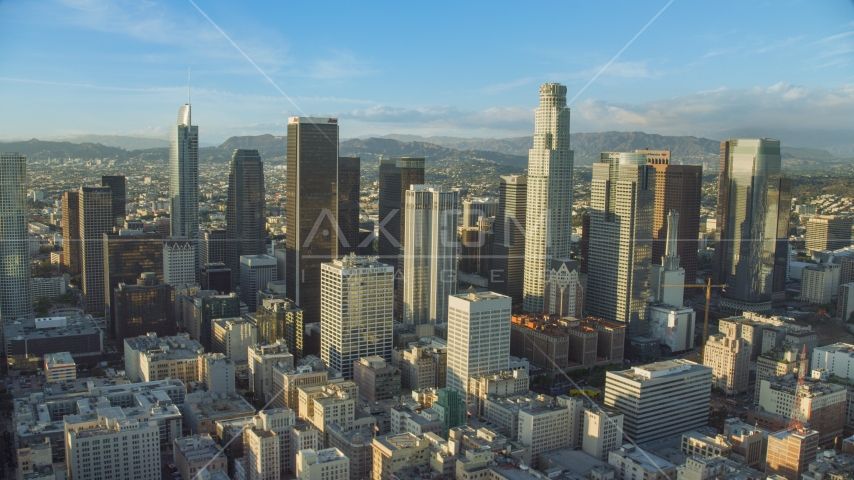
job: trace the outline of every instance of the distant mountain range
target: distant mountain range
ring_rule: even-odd
[[[393,134],[380,137],[344,140],[340,144],[340,154],[361,156],[374,161],[381,156],[394,157],[404,156],[425,158],[429,161],[475,159],[503,165],[524,168],[527,164],[527,154],[533,143],[533,136],[498,139],[446,137],[425,137]],[[645,148],[671,150],[674,160],[679,163],[696,164],[716,161],[719,153],[719,141],[689,136],[665,136],[640,132],[602,132],[598,133],[576,133],[571,135],[571,144],[575,152],[575,163],[579,166],[591,165],[598,160],[601,151],[632,151]],[[90,137],[99,142],[44,141],[35,139],[24,141],[0,143],[0,152],[12,151],[22,153],[35,161],[50,158],[112,158],[123,161],[134,159],[150,161],[167,161],[168,149],[165,140],[90,135],[76,138]],[[231,137],[219,146],[201,147],[199,154],[202,161],[228,162],[235,148],[257,148],[263,159],[280,163],[287,154],[287,137],[268,135]],[[783,147],[783,159],[800,159],[831,162],[841,160],[825,150]],[[109,145],[132,145],[138,139],[141,145],[158,144],[153,148],[127,149]]]
[[[50,139],[59,142],[68,142],[77,144],[90,143],[94,143],[101,144],[105,146],[121,148],[127,150],[137,150],[159,148],[168,148],[169,142],[167,139],[110,135],[90,135],[78,135],[66,137],[62,137]]]

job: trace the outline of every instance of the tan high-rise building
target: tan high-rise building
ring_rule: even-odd
[[[680,265],[685,271],[685,283],[693,284],[696,278],[701,192],[702,194],[702,166],[692,165],[676,165],[671,162],[672,158],[670,150],[651,150],[647,149],[634,152],[646,154],[648,165],[654,166],[656,179],[655,186],[655,201],[653,223],[652,264],[659,264],[665,253],[669,212],[676,210],[679,215],[678,241],[676,253],[680,258]]]
[[[79,223],[79,191],[68,191],[63,194],[62,203],[63,253],[63,266],[65,271],[71,275],[76,275],[81,273],[81,243]]]
[[[782,348],[780,349],[773,349],[760,355],[757,359],[757,369],[755,385],[761,386],[761,381],[788,374],[794,371],[798,364],[798,351],[788,348]],[[755,389],[754,403],[758,403],[761,390],[759,387]]]
[[[570,110],[566,103],[566,87],[556,83],[547,83],[540,86],[540,102],[535,114],[535,129],[532,147],[529,151],[527,190],[523,304],[524,310],[530,312],[543,312],[546,275],[553,259],[569,259],[572,229],[573,175],[574,156],[570,146]]]
[[[852,227],[854,227],[854,218],[846,216],[834,215],[816,215],[809,218],[806,224],[806,248],[812,252],[827,250],[837,250],[851,245],[852,233]]]
[[[746,391],[748,387],[749,368],[751,355],[751,344],[739,335],[739,330],[735,325],[721,333],[709,336],[703,351],[703,364],[712,368],[714,385],[722,389],[728,394],[737,394]]]
[[[770,435],[768,441],[768,451],[766,459],[766,473],[770,475],[775,474],[791,480],[798,480],[807,469],[808,465],[815,460],[819,442],[819,432],[809,429],[798,431],[783,430]]]

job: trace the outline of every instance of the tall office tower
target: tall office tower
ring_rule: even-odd
[[[666,249],[658,264],[651,265],[650,283],[651,289],[651,301],[679,307],[683,306],[684,294],[684,289],[681,285],[685,284],[685,271],[680,265],[681,258],[678,253],[678,226],[680,222],[680,214],[675,210],[671,210],[667,216]]]
[[[392,352],[393,294],[394,268],[371,257],[360,257],[350,255],[322,265],[321,328],[321,358],[328,366],[341,372],[345,378],[353,378],[353,364],[363,357],[378,356],[390,363]]]
[[[551,261],[545,285],[544,313],[581,318],[583,314],[584,293],[580,273],[580,263],[575,260],[560,260],[556,259]]]
[[[122,175],[105,175],[101,177],[101,185],[111,189],[113,203],[112,210],[114,221],[114,227],[118,230],[124,223],[126,215],[126,205],[127,201],[126,184],[126,177]]]
[[[81,244],[79,222],[79,191],[68,191],[63,194],[62,199],[62,218],[63,240],[63,268],[65,272],[73,276],[81,273]]]
[[[240,299],[233,293],[226,295],[221,295],[214,291],[198,290],[191,295],[185,296],[182,303],[185,328],[192,338],[198,341],[209,352],[211,348],[212,319],[240,317]]]
[[[651,150],[647,149],[634,151],[646,155],[648,165],[652,165],[655,170],[656,179],[655,186],[655,207],[653,225],[652,263],[657,265],[661,261],[667,247],[668,215],[673,209],[679,213],[679,227],[677,231],[677,248],[676,253],[680,258],[680,265],[685,270],[684,283],[694,284],[696,278],[700,205],[702,190],[702,166],[688,165],[671,165],[671,156],[669,150]]]
[[[476,275],[484,279],[488,279],[492,270],[494,235],[494,225],[495,217],[479,218],[478,225],[473,227],[464,227],[459,229],[461,240],[459,252],[459,272]]]
[[[745,339],[741,337],[741,330],[737,324],[730,323],[719,333],[710,335],[703,348],[702,353],[703,364],[712,368],[714,386],[723,389],[727,395],[737,395],[747,390],[752,345]]]
[[[493,273],[490,277],[490,288],[494,291],[510,296],[514,304],[522,303],[523,297],[524,262],[526,211],[527,195],[527,177],[514,175],[500,177],[499,192],[499,209],[494,223],[493,248],[494,257],[493,264]]]
[[[463,228],[473,227],[477,227],[481,219],[498,216],[499,202],[485,198],[472,197],[463,201]]]
[[[748,311],[769,312],[774,294],[782,295],[785,288],[792,181],[781,175],[780,141],[764,138],[760,139],[732,139],[721,143],[717,216],[717,229],[714,265],[715,283],[728,285],[719,303],[723,310],[733,312]]]
[[[403,157],[401,158],[382,158],[379,169],[379,219],[381,226],[378,238],[378,252],[381,260],[391,265],[397,265],[399,252],[405,240],[406,192],[413,185],[421,185],[425,183],[424,164],[424,158],[415,158]]]
[[[170,138],[169,165],[169,181],[171,205],[171,236],[184,236],[195,242],[199,236],[199,204],[198,139],[198,126],[191,126],[191,107],[188,103],[179,109],[177,124],[172,126]]]
[[[655,172],[652,166],[648,166],[645,154],[610,152],[601,153],[600,162],[594,165],[589,211],[590,221],[588,264],[588,283],[586,305],[590,315],[627,324],[628,337],[645,335],[647,331],[646,307],[648,296],[651,259],[651,232],[654,204],[655,182]]]
[[[164,282],[174,287],[186,285],[192,285],[196,283],[196,271],[195,267],[196,255],[196,243],[189,238],[182,236],[172,236],[166,238],[163,244],[163,268]]]
[[[852,226],[854,226],[854,218],[837,215],[816,215],[809,218],[806,223],[806,248],[811,252],[819,252],[825,250],[837,250],[852,245]]]
[[[260,343],[272,343],[282,341],[297,360],[303,358],[303,336],[304,328],[303,311],[292,302],[279,299],[263,300],[261,305],[256,306],[256,319],[258,326]]]
[[[336,224],[338,203],[337,173],[338,169],[338,120],[333,118],[293,117],[289,121],[287,135],[286,227],[288,234],[286,240],[286,279],[287,297],[295,301],[304,312],[306,323],[318,322],[320,318],[321,264],[337,257],[339,231]]]
[[[171,286],[160,281],[154,272],[145,272],[140,275],[134,283],[120,282],[113,292],[115,312],[113,321],[116,343],[123,346],[124,339],[145,335],[151,331],[162,337],[177,335],[177,324],[175,319],[174,298],[174,292]]]
[[[227,233],[226,229],[207,229],[200,232],[199,251],[200,265],[204,265],[210,263],[226,263],[226,255]]]
[[[456,294],[457,288],[457,238],[458,192],[442,190],[435,186],[425,185],[413,185],[411,189],[406,191],[405,214],[404,284],[403,307],[403,321],[408,325],[426,325],[446,322],[448,317],[448,296]]]
[[[630,370],[606,373],[604,405],[622,410],[624,414],[624,428],[623,435],[635,443],[643,443],[707,425],[711,392],[712,372],[710,368],[682,359],[676,359],[634,367]]]
[[[469,379],[476,376],[497,373],[507,369],[510,354],[511,318],[511,297],[491,292],[479,293],[473,292],[450,296],[448,302],[448,336],[447,387],[457,390],[464,399],[467,394]]]
[[[263,163],[257,150],[236,149],[232,157],[229,176],[228,199],[226,211],[227,226],[226,257],[226,266],[233,272],[238,272],[240,268],[240,256],[266,254],[265,186],[264,181]],[[232,278],[232,288],[236,287],[241,279],[235,274]]]
[[[338,157],[338,212],[337,221],[343,238],[339,238],[338,257],[345,257],[351,253],[355,253],[360,242],[359,235],[360,201],[360,157]]]
[[[4,321],[22,317],[31,317],[33,312],[33,294],[31,282],[30,261],[28,242],[27,172],[26,167],[26,157],[16,153],[5,153],[0,156],[0,267],[3,273],[0,277],[0,314]]]
[[[214,290],[224,294],[232,291],[231,285],[232,271],[222,263],[208,263],[202,265],[200,276],[200,285],[202,290]]]
[[[566,87],[554,82],[540,86],[540,104],[536,111],[533,147],[529,152],[524,271],[523,309],[530,312],[541,312],[543,307],[546,274],[553,259],[569,259],[572,233],[573,154],[570,148],[570,110],[566,105]]]
[[[164,278],[163,269],[163,236],[156,233],[143,234],[141,230],[134,231],[120,230],[119,234],[103,234],[104,256],[104,264],[105,310],[108,320],[108,335],[113,336],[117,334],[115,303],[113,299],[113,293],[120,283],[135,285],[143,272],[151,272],[162,282]],[[147,332],[143,332],[132,336],[142,335]]]
[[[81,264],[82,276],[81,280],[85,301],[85,307],[88,312],[103,312],[105,307],[105,275],[104,240],[103,235],[112,231],[113,222],[112,211],[112,195],[109,187],[81,187],[79,194],[79,223],[81,242]]]
[[[264,288],[268,282],[277,281],[277,264],[275,258],[265,254],[248,256],[241,256],[239,267],[241,281],[240,296],[241,300],[248,306],[249,312],[256,312],[258,291]]]

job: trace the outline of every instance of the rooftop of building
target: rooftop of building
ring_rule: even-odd
[[[45,317],[29,319],[21,319],[3,323],[3,333],[7,342],[13,340],[17,341],[22,340],[56,338],[84,335],[90,335],[99,332],[103,335],[103,330],[98,325],[93,317],[89,314],[85,315],[62,317]]]
[[[320,450],[308,449],[299,451],[305,457],[316,457],[316,463],[322,464],[340,460],[346,460],[347,458],[341,451],[334,447]]]
[[[213,419],[226,416],[254,414],[256,410],[244,397],[238,394],[226,394],[207,392],[195,392],[186,396],[185,403],[185,409],[192,412],[196,419]]]
[[[450,296],[452,297],[467,301],[472,303],[477,302],[488,300],[509,299],[509,297],[498,293],[492,292],[486,292],[468,291],[470,292],[456,294]]]
[[[373,442],[377,442],[389,450],[396,450],[416,447],[423,440],[412,433],[407,432],[407,433],[392,435],[387,435],[375,438]]]
[[[722,457],[717,457],[707,458],[696,455],[686,458],[686,463],[677,467],[677,477],[681,478],[686,470],[694,464],[702,464],[706,470],[715,473],[706,478],[734,480],[754,480],[767,478],[770,479],[775,477],[755,470],[741,463]]]
[[[672,359],[648,364],[635,367],[629,370],[611,372],[607,372],[607,376],[620,376],[634,381],[643,382],[674,375],[683,375],[697,373],[701,372],[710,374],[712,370],[708,367],[683,359]]]
[[[819,346],[814,349],[814,351],[822,351],[834,353],[846,354],[854,358],[854,345],[838,342],[830,345]]]
[[[197,462],[212,459],[219,455],[222,449],[214,439],[208,434],[203,434],[199,435],[195,435],[174,439],[174,445],[178,449],[189,462]]]
[[[609,466],[608,462],[598,459],[579,450],[564,449],[540,454],[540,465],[553,465],[583,476],[588,477],[590,472],[595,468],[599,467],[603,467],[607,468]]]
[[[847,390],[845,386],[814,379],[807,376],[804,380],[803,392],[805,397],[816,397]],[[771,389],[793,394],[798,385],[799,379],[793,372],[787,374],[767,379]]]
[[[357,269],[381,269],[384,271],[393,272],[395,268],[386,263],[380,262],[377,256],[358,256],[353,253],[351,254],[324,264],[328,268],[332,268],[340,270]]]
[[[182,350],[193,352],[197,355],[204,352],[202,345],[197,341],[190,338],[188,334],[183,333],[173,336],[168,336],[160,337],[155,333],[152,332],[142,336],[127,338],[124,341],[126,346],[136,351],[143,352],[154,352],[152,351],[164,352]]]
[[[800,430],[791,430],[787,429],[772,433],[768,436],[780,440],[784,440],[790,437],[793,437],[802,440],[812,435],[820,433],[809,428],[805,428]]]
[[[69,352],[60,352],[56,353],[48,353],[44,355],[44,362],[48,368],[64,367],[75,366],[76,364],[72,356]]]
[[[612,451],[611,454],[615,454],[624,458],[630,459],[637,465],[647,471],[659,472],[659,471],[676,467],[676,465],[656,455],[652,454],[630,444],[626,444],[619,449]]]

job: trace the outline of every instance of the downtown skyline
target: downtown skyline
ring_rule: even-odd
[[[193,97],[197,124],[206,126],[201,145],[217,144],[232,135],[284,134],[288,116],[332,116],[342,120],[342,138],[393,133],[496,138],[528,135],[533,127],[533,107],[525,92],[540,83],[557,82],[567,85],[573,111],[573,132],[640,131],[669,135],[697,135],[721,140],[734,136],[767,136],[789,139],[789,146],[828,147],[851,144],[845,125],[854,104],[854,84],[849,55],[854,49],[854,8],[848,3],[814,5],[800,1],[773,10],[762,4],[691,6],[684,2],[555,7],[552,18],[566,18],[565,28],[539,29],[537,11],[496,6],[489,10],[475,6],[421,9],[336,7],[323,21],[311,9],[260,2],[249,8],[206,2],[144,5],[65,1],[0,5],[0,102],[22,112],[14,124],[2,124],[0,140],[61,137],[79,134],[105,134],[165,138],[172,118],[164,113],[185,97],[185,68],[193,69]],[[275,83],[275,87],[199,12],[203,12]],[[381,25],[353,36],[353,25]],[[726,10],[725,23],[706,21]],[[632,38],[655,16],[655,20],[631,43]]]

